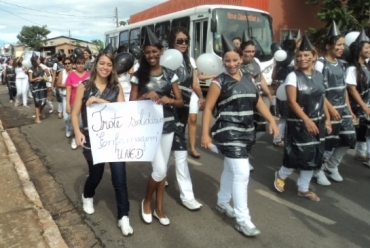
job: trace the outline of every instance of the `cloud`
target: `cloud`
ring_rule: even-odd
[[[72,38],[76,38],[86,40],[99,39],[104,40],[104,32],[115,28],[115,8],[118,7],[118,13],[119,21],[126,20],[131,15],[166,1],[162,0],[111,0],[107,1],[95,0],[41,0],[37,1],[33,0],[28,1],[20,0],[0,0],[0,12],[3,22],[0,26],[1,32],[1,40],[7,43],[17,43],[17,37],[23,26],[31,26],[35,25],[40,26],[46,25],[51,32],[47,37],[54,37],[62,35],[69,36],[69,32]],[[40,11],[30,10],[35,9]],[[59,14],[52,14],[50,12]]]

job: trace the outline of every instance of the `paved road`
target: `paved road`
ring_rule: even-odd
[[[168,179],[170,186],[166,189],[165,204],[165,211],[171,222],[170,227],[163,227],[155,220],[148,226],[140,220],[140,202],[144,196],[147,180],[151,170],[149,163],[129,163],[127,167],[130,205],[131,203],[130,220],[135,232],[132,237],[124,238],[116,225],[116,208],[113,188],[111,184],[109,167],[107,166],[104,177],[97,190],[95,201],[95,214],[88,216],[82,213],[80,197],[88,171],[80,149],[73,151],[70,147],[70,140],[64,137],[63,121],[58,119],[56,114],[49,115],[41,124],[34,124],[32,119],[33,109],[30,103],[30,109],[10,106],[4,86],[0,86],[0,115],[4,125],[15,139],[15,143],[20,147],[24,143],[29,143],[56,181],[60,185],[79,217],[92,231],[97,242],[91,242],[91,246],[98,247],[186,247],[298,247],[369,247],[370,241],[370,169],[352,159],[353,150],[346,155],[340,169],[345,179],[344,183],[334,183],[330,188],[312,184],[312,189],[318,193],[322,202],[316,203],[296,196],[296,174],[286,181],[286,190],[284,194],[277,193],[273,187],[274,172],[279,168],[282,156],[282,149],[271,145],[271,137],[266,134],[259,139],[253,151],[251,161],[255,168],[249,186],[249,204],[253,221],[261,231],[261,236],[249,239],[235,231],[233,221],[215,211],[216,196],[219,185],[219,180],[222,169],[222,156],[200,149],[202,156],[199,160],[189,159],[195,195],[205,205],[200,211],[190,212],[180,204],[173,163],[168,172]],[[73,233],[65,234],[66,239],[73,239]],[[48,197],[53,197],[51,192]]]

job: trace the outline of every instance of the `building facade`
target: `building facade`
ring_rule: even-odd
[[[71,55],[74,49],[78,47],[80,47],[83,51],[88,45],[89,49],[93,52],[91,53],[94,54],[98,53],[98,49],[97,48],[93,43],[87,41],[66,37],[68,36],[60,36],[48,39],[47,39],[46,43],[40,50],[42,56],[45,57],[58,53],[61,51],[67,55],[67,56]],[[18,57],[25,51],[30,50],[29,48],[23,45],[19,44],[10,45],[13,47],[13,54],[9,54]]]

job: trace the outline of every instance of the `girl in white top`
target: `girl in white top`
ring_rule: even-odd
[[[15,105],[16,107],[20,105],[20,101],[22,100],[22,103],[24,107],[28,107],[27,104],[28,97],[27,96],[29,87],[28,76],[26,73],[29,70],[22,65],[23,60],[22,56],[17,58],[15,62],[16,83],[17,94],[16,96]]]
[[[62,102],[63,104],[62,109],[63,117],[65,122],[66,128],[66,136],[67,138],[71,137],[72,127],[70,115],[66,113],[66,88],[65,84],[69,73],[73,71],[72,66],[72,62],[70,58],[66,57],[63,61],[65,68],[58,73],[58,79],[56,85],[59,89],[59,91],[62,97]]]

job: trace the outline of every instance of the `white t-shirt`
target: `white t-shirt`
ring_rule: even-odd
[[[320,61],[318,60],[315,64],[315,69],[321,73],[322,73],[324,66],[324,64]],[[338,66],[339,64],[337,60],[336,59],[336,63],[335,64],[331,63],[333,66]],[[324,59],[326,58],[320,57],[320,59]],[[329,61],[328,63],[330,63]]]
[[[296,72],[293,72],[289,73],[285,80],[284,84],[286,85],[284,86],[290,85],[296,87],[297,87],[297,77],[295,73]],[[308,76],[306,77],[310,78],[312,77]]]
[[[131,89],[131,85],[130,81],[131,77],[129,73],[123,73],[118,76],[118,80],[121,85],[123,89],[125,101],[128,102],[129,100]]]
[[[179,79],[177,75],[175,73],[171,79],[171,84],[173,83],[177,83]],[[139,84],[139,81],[137,77],[135,76],[133,76],[130,81],[133,84]],[[149,76],[157,80],[160,80],[163,76],[163,74],[162,74],[158,76]]]
[[[28,76],[23,69],[25,69],[21,67],[17,67],[15,68],[16,78],[22,79],[25,78],[29,77]]]
[[[345,75],[345,83],[349,86],[357,86],[356,69],[356,67],[355,66],[351,66],[347,68]]]

